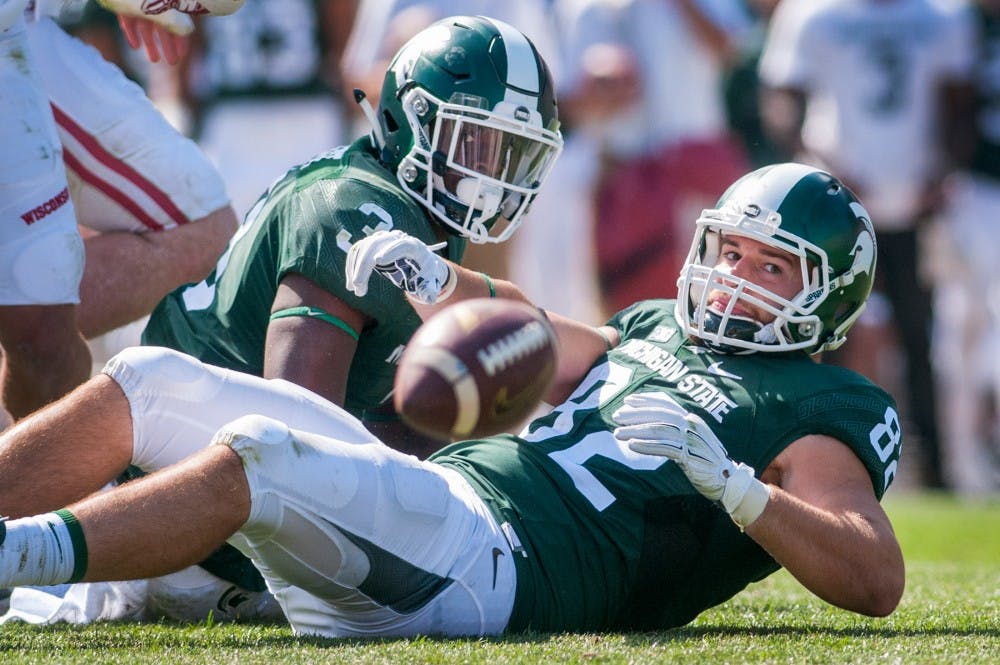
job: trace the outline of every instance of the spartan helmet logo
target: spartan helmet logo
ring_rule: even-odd
[[[850,253],[853,258],[850,274],[855,275],[863,273],[871,274],[875,264],[875,242],[872,233],[868,230],[863,230],[858,236]],[[856,216],[865,222],[865,226],[870,229],[870,218],[867,212],[859,202],[851,202],[849,206]]]
[[[875,247],[874,240],[871,234],[866,231],[862,231],[858,236],[850,253],[854,257],[850,273],[853,275],[864,273],[870,274],[875,262]]]

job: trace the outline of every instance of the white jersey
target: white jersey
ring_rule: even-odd
[[[917,211],[918,199],[927,179],[936,175],[940,158],[935,138],[940,85],[944,80],[965,78],[972,58],[964,22],[933,0],[811,0],[782,2],[774,15],[760,66],[761,81],[770,86],[802,89],[809,99],[802,134],[803,145],[834,173],[859,186],[876,225],[886,228],[906,226]]]
[[[78,303],[78,287],[84,264],[84,248],[76,224],[100,231],[148,232],[173,228],[199,219],[229,204],[223,181],[199,148],[172,128],[146,97],[144,91],[92,48],[67,34],[47,15],[36,16],[31,5],[28,13],[0,35],[0,64],[0,119],[0,144],[4,149],[0,178],[0,305],[22,305]]]
[[[69,173],[71,192],[80,223],[95,230],[143,232],[168,229],[202,218],[230,203],[221,177],[196,144],[178,133],[155,108],[141,88],[126,77],[119,68],[105,61],[96,50],[67,34],[51,18],[43,17],[28,24],[27,33],[55,118]]]
[[[77,229],[74,207],[70,197],[58,134],[43,86],[43,78],[31,46],[20,3],[14,3],[17,13],[5,13],[3,20],[13,23],[0,32],[0,141],[4,157],[0,162],[0,305],[66,304],[79,302],[78,288],[84,266],[84,248]],[[11,3],[5,2],[0,9],[12,10]]]

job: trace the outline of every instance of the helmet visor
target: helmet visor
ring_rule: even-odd
[[[548,139],[536,129],[526,134],[521,127],[504,128],[503,123],[488,119],[485,114],[481,117],[465,114],[439,117],[436,141],[436,151],[445,157],[446,165],[442,175],[446,189],[453,194],[458,194],[459,183],[466,178],[483,178],[487,183],[523,193],[531,193],[539,187],[558,152],[559,144],[554,140]]]

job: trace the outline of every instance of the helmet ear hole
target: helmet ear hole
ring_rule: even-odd
[[[860,303],[856,301],[849,302],[845,302],[840,304],[837,308],[834,315],[834,320],[837,324],[841,323],[849,317],[854,312],[855,312],[860,305]]]
[[[399,130],[399,126],[394,117],[387,110],[383,110],[383,114],[384,124],[387,132],[393,133]]]

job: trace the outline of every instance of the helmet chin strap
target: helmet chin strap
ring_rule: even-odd
[[[724,332],[724,337],[763,344],[772,344],[777,342],[778,338],[775,329],[774,322],[764,325],[752,318],[730,315]],[[705,313],[705,329],[712,333],[718,333],[722,321],[722,316],[708,308]],[[720,345],[725,346],[724,341]]]

